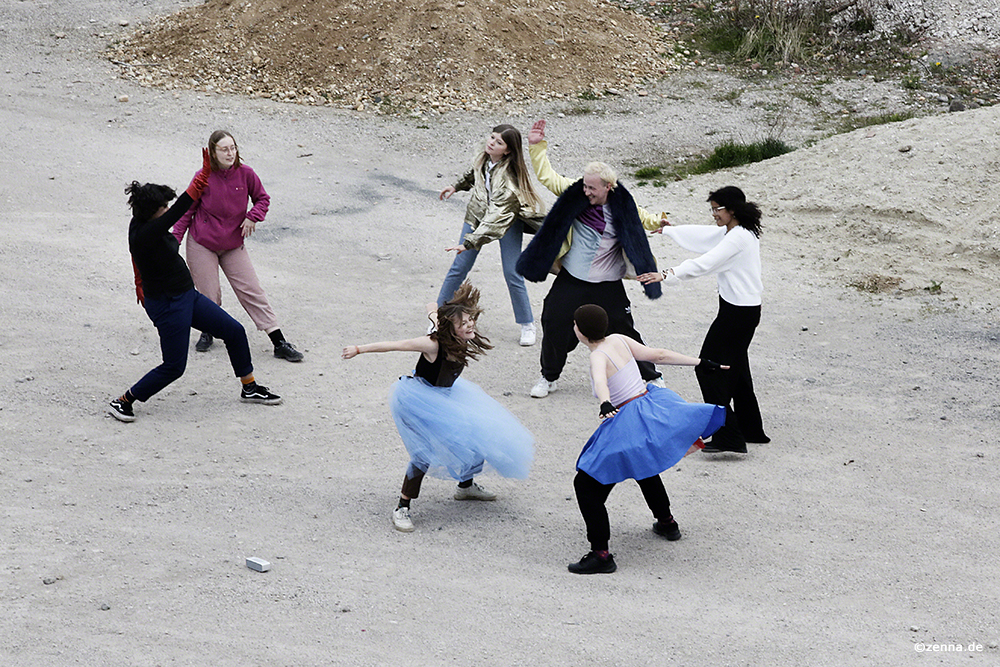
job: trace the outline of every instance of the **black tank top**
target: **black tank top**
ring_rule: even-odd
[[[446,354],[440,350],[434,363],[428,362],[422,353],[419,357],[415,371],[415,376],[422,378],[432,385],[438,387],[451,387],[460,375],[464,367],[461,363],[446,359]]]

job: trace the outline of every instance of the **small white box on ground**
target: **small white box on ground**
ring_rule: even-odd
[[[246,566],[250,569],[260,572],[266,572],[270,570],[271,566],[270,562],[257,557],[248,557],[246,560]]]

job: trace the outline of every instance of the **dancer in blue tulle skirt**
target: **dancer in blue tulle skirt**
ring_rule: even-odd
[[[476,321],[482,310],[478,307],[479,292],[466,281],[444,305],[428,304],[428,316],[436,328],[428,335],[409,340],[353,345],[343,348],[342,358],[350,359],[364,352],[409,351],[420,353],[413,374],[399,379],[392,389],[390,408],[401,437],[410,455],[410,460],[403,483],[399,503],[391,516],[396,530],[411,532],[414,528],[410,511],[410,501],[418,497],[422,481],[426,473],[459,481],[453,497],[457,500],[495,500],[496,496],[472,480],[488,466],[505,477],[526,479],[533,457],[533,437],[508,411],[473,383],[458,377],[469,362],[493,346],[476,331]]]
[[[725,422],[726,412],[723,406],[686,402],[674,392],[642,381],[636,360],[660,364],[692,366],[715,372],[725,372],[729,368],[708,360],[689,357],[669,350],[650,348],[621,334],[607,335],[608,315],[600,306],[590,304],[579,307],[574,314],[575,330],[578,340],[590,349],[590,366],[594,395],[601,403],[600,414],[601,424],[585,445],[579,457],[574,485],[579,506],[585,522],[591,551],[579,561],[568,566],[571,572],[582,574],[611,573],[617,569],[613,556],[609,553],[610,525],[605,503],[615,484],[630,478],[636,480],[656,521],[653,526],[654,532],[672,542],[681,536],[659,473],[673,466],[686,455],[704,446],[701,438],[710,436]]]

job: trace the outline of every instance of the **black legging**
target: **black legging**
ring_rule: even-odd
[[[621,280],[592,283],[575,278],[564,268],[556,277],[543,303],[543,309],[541,317],[542,337],[540,356],[542,375],[550,382],[558,379],[564,366],[569,352],[573,350],[579,342],[573,330],[574,324],[573,315],[578,307],[588,304],[595,304],[604,308],[608,316],[608,334],[616,333],[624,335],[642,343],[641,335],[636,331],[631,313],[631,305]],[[647,382],[662,376],[651,362],[640,361],[638,365],[642,378]]]
[[[746,440],[758,442],[766,441],[759,406],[754,391],[748,355],[748,349],[761,318],[761,306],[734,306],[720,297],[718,314],[707,333],[699,357],[732,367],[728,371],[714,372],[695,369],[705,403],[727,406],[727,422],[713,436],[713,444],[719,441],[730,444],[745,444]]]
[[[609,549],[610,527],[606,506],[606,501],[615,484],[602,484],[583,471],[579,471],[573,481],[579,507],[587,529],[587,538],[591,545],[591,551],[603,551]],[[659,474],[642,480],[636,480],[647,504],[656,519],[667,524],[671,517],[669,500]]]

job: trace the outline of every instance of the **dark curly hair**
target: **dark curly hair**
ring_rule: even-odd
[[[466,367],[469,361],[476,359],[487,350],[493,347],[486,338],[477,331],[472,339],[468,341],[460,340],[455,334],[455,320],[461,321],[462,316],[468,314],[475,322],[483,311],[478,305],[480,292],[466,280],[455,292],[451,299],[437,309],[437,330],[430,337],[438,342],[440,349],[449,359],[462,363]]]
[[[140,221],[145,222],[153,218],[156,213],[161,207],[165,206],[177,196],[175,191],[170,186],[147,183],[141,185],[138,181],[134,181],[125,188],[125,193],[129,195],[128,205],[132,210],[134,218]]]

